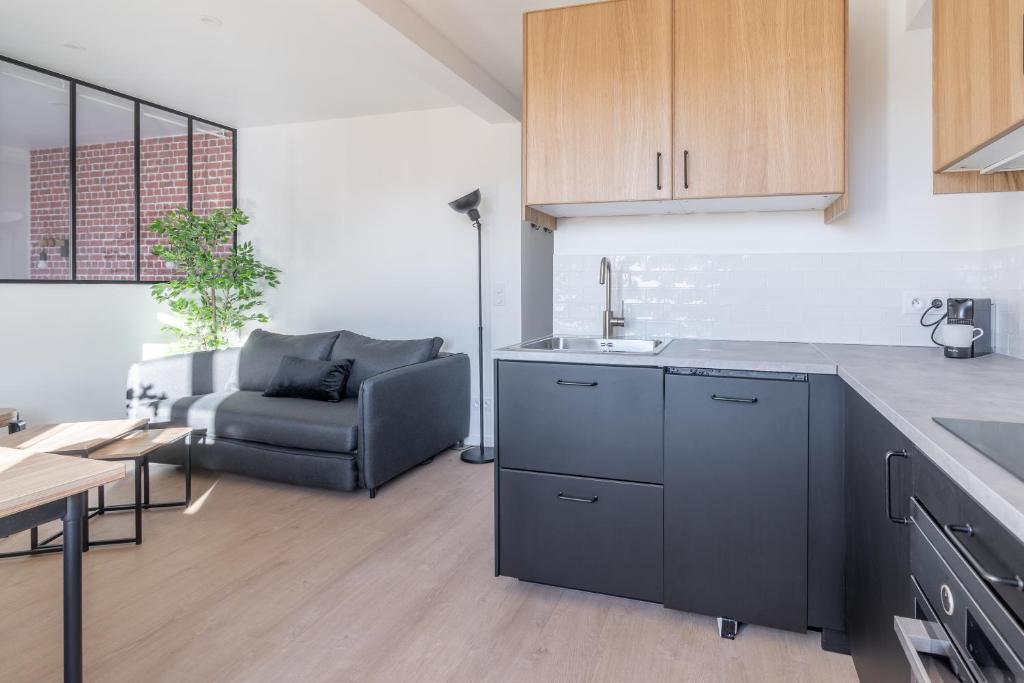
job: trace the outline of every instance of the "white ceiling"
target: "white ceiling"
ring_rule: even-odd
[[[533,9],[582,3],[587,0],[403,0],[321,0],[178,0],[172,3],[132,0],[1,0],[0,5],[0,54],[234,127],[244,127],[417,110],[465,104],[492,121],[516,111],[521,88],[522,13]],[[435,32],[435,41],[401,15],[418,16]],[[482,68],[483,77],[473,77],[474,63]],[[54,112],[43,108],[44,119],[54,118]]]
[[[522,72],[522,14],[533,10],[590,3],[595,0],[404,0],[407,4],[499,81],[504,87],[517,96],[521,96]]]
[[[453,100],[432,85],[429,67],[425,72],[422,52],[356,0],[178,0],[158,3],[147,0],[3,0],[0,4],[0,54],[234,127],[263,125],[453,106]],[[203,16],[218,18],[220,26],[202,22]],[[65,44],[77,45],[86,49],[70,49]]]

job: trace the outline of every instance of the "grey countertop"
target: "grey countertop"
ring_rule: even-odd
[[[525,350],[508,347],[493,352],[493,359],[585,364],[657,367],[692,367],[727,370],[766,371],[819,374],[837,374],[836,363],[827,358],[811,344],[795,343],[675,339],[671,341],[663,351],[657,355],[610,353],[585,353],[558,351]]]
[[[821,344],[816,348],[837,363],[840,377],[889,420],[941,469],[1024,542],[1024,483],[932,420],[936,417],[1024,422],[1024,361],[1000,355],[992,355],[970,360],[946,359],[941,349],[832,345]],[[1024,443],[1020,454],[1024,458]]]
[[[838,375],[913,442],[915,446],[1024,542],[1024,483],[931,420],[937,417],[1024,422],[1024,361],[996,354],[973,360],[946,359],[939,348],[899,347],[793,343],[674,340],[658,356],[516,350],[513,346],[494,352],[494,359],[658,367],[684,367]]]

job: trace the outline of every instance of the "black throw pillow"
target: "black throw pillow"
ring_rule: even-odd
[[[321,401],[338,402],[344,398],[346,385],[350,374],[352,364],[351,360],[342,360],[322,361],[305,359],[293,356],[284,356],[277,371],[263,395],[267,397],[281,397],[304,398]]]

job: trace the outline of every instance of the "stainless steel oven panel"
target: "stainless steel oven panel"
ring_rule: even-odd
[[[894,617],[894,628],[911,670],[913,683],[976,683],[976,679],[926,598],[914,576],[910,578],[914,604],[915,619]]]
[[[1024,632],[979,575],[975,572],[946,537],[944,532],[916,498],[911,503],[911,573],[924,598],[977,680],[994,683],[1024,683],[1024,665],[1015,653],[1024,651]]]
[[[939,623],[900,617],[894,617],[894,628],[911,670],[913,683],[977,683],[973,677],[963,665],[945,631]]]

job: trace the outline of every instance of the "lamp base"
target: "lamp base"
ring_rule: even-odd
[[[494,447],[489,447],[473,446],[461,452],[460,458],[465,462],[475,464],[484,464],[494,462]]]

